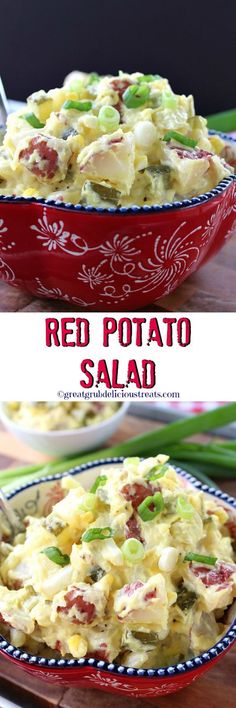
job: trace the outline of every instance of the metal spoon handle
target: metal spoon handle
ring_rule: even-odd
[[[9,112],[8,107],[8,103],[4,87],[2,80],[0,75],[0,125],[5,126],[6,124],[8,113]]]
[[[22,531],[22,527],[20,522],[18,518],[7,499],[6,498],[4,493],[2,489],[0,487],[0,509],[3,513],[8,522],[9,525],[11,530],[14,535]]]

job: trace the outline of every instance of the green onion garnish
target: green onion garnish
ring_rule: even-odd
[[[224,426],[236,420],[236,403],[232,402],[212,410],[173,422],[157,430],[153,430],[132,438],[112,447],[81,455],[74,458],[56,459],[49,463],[26,466],[1,470],[1,484],[7,492],[12,491],[19,482],[20,477],[24,483],[33,481],[37,472],[37,477],[42,477],[49,474],[54,475],[59,474],[88,461],[111,457],[126,457],[136,455],[143,457],[155,456],[158,449],[165,449],[166,454],[171,454],[171,462],[178,466],[182,459],[187,460],[188,466],[188,471],[201,479],[204,483],[211,485],[209,481],[202,472],[202,465],[204,465],[204,471],[214,478],[222,479],[226,477],[236,479],[236,444],[233,440],[228,444],[235,453],[233,457],[225,455],[225,442],[218,446],[218,452],[212,452],[211,445],[204,443],[199,448],[200,452],[194,452],[182,455],[184,450],[186,452],[187,443],[179,443],[191,436]],[[199,473],[199,464],[201,464],[201,470]],[[188,465],[191,460],[191,466]]]
[[[138,457],[126,457],[124,461],[124,467],[131,464],[131,465],[138,466],[139,462],[140,462],[140,458]]]
[[[162,494],[158,492],[152,496],[147,496],[139,506],[138,506],[137,510],[139,515],[144,522],[149,521],[155,518],[164,508],[164,500]],[[152,509],[149,507],[155,507]]]
[[[161,99],[162,103],[162,107],[171,109],[175,109],[177,106],[177,97],[170,91],[164,91],[162,94]]]
[[[106,106],[102,106],[99,111],[98,118],[99,123],[100,127],[106,131],[106,132],[109,131],[113,132],[114,131],[118,128],[120,120],[120,116],[119,112],[112,106],[108,105]]]
[[[133,84],[127,88],[123,94],[123,100],[127,108],[137,108],[145,104],[149,98],[150,90],[149,86],[144,84],[138,85]]]
[[[154,79],[154,75],[150,74],[146,74],[146,75],[141,76],[137,78],[138,83],[149,83],[153,81]]]
[[[40,121],[34,113],[28,113],[22,115],[21,118],[25,119],[32,127],[37,128],[43,128],[45,125],[45,123],[40,122]]]
[[[63,108],[69,110],[75,110],[82,111],[86,112],[91,110],[92,106],[92,102],[90,101],[82,101],[68,100],[66,101],[65,101],[62,107]]]
[[[103,486],[105,485],[107,480],[107,476],[105,475],[102,475],[98,476],[93,484],[90,489],[90,493],[93,494],[95,494],[97,489],[101,486]]]
[[[62,553],[58,547],[55,547],[51,546],[53,547],[48,547],[41,551],[41,553],[45,554],[49,560],[60,566],[65,566],[69,564],[70,563],[70,559],[69,555],[65,554]]]
[[[134,564],[138,562],[143,559],[144,555],[144,549],[143,545],[140,541],[135,538],[128,538],[121,547],[121,550],[125,560],[132,564]]]
[[[87,84],[88,85],[98,82],[100,79],[100,77],[98,73],[96,72],[91,72],[89,76],[89,78]]]
[[[138,77],[137,81],[140,83],[146,82],[144,83],[149,83],[162,78],[160,75],[156,74],[156,75],[151,74],[148,74]]]
[[[168,469],[170,467],[169,466],[165,464],[160,466],[158,464],[152,468],[148,473],[146,476],[146,479],[151,480],[156,480],[163,477]]]
[[[175,131],[169,130],[164,136],[164,141],[168,142],[172,139],[186,146],[190,147],[195,148],[198,142],[194,140],[183,135],[182,134]]]
[[[190,552],[184,557],[184,561],[193,561],[209,565],[215,565],[217,561],[217,557],[210,556],[198,554],[196,553]]]
[[[93,528],[89,529],[83,533],[82,538],[81,540],[88,543],[95,540],[104,540],[109,538],[113,536],[114,532],[111,527],[104,527],[102,528]]]
[[[72,80],[66,88],[68,87],[69,90],[75,93],[80,94],[80,92],[84,89],[84,85],[81,79],[76,79],[76,78]]]
[[[89,492],[79,498],[78,505],[78,509],[81,511],[92,511],[96,508],[97,500],[94,494],[90,492]]]
[[[194,513],[194,509],[192,505],[187,500],[185,496],[181,495],[177,497],[177,512],[181,518],[186,519],[186,520],[191,519]]]

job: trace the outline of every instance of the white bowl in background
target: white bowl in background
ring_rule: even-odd
[[[97,448],[116,432],[128,408],[130,402],[122,402],[114,415],[99,423],[71,430],[41,431],[24,427],[12,420],[7,413],[4,402],[0,402],[0,418],[5,427],[12,435],[20,440],[26,445],[43,453],[58,457]]]

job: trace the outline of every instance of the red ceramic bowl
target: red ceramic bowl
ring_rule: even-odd
[[[38,297],[57,298],[90,310],[120,311],[140,309],[171,292],[202,264],[214,254],[236,230],[236,184],[234,176],[224,180],[213,190],[197,197],[159,206],[153,206],[107,209],[78,206],[43,199],[14,197],[0,197],[0,276],[10,284],[23,289]],[[236,139],[223,136],[236,149]]]
[[[193,659],[164,668],[160,667],[153,669],[142,669],[130,668],[94,658],[70,659],[47,659],[42,656],[34,656],[11,645],[0,635],[0,653],[12,663],[21,666],[22,670],[47,682],[69,686],[97,688],[110,692],[139,698],[160,696],[176,692],[190,684],[208,670],[225,655],[236,640],[236,624],[232,606],[231,610],[232,616],[228,630],[220,641],[208,650]],[[56,478],[48,477],[24,486],[8,495],[14,509],[26,514],[30,508],[30,514],[42,513],[49,514],[52,507],[61,497],[61,489],[58,481],[64,475],[56,475]],[[89,487],[99,472],[101,466],[120,463],[124,458],[112,458],[83,464],[69,473],[82,476],[84,485]],[[224,493],[214,488],[209,488],[184,471],[176,468],[186,484],[200,489],[217,498],[236,512],[236,500]]]

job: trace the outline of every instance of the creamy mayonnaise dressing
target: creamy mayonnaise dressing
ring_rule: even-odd
[[[101,207],[161,204],[194,196],[212,189],[224,178],[234,171],[224,160],[225,144],[218,136],[208,136],[206,119],[195,115],[193,97],[175,94],[166,78],[155,75],[144,75],[139,72],[102,77],[74,72],[61,88],[53,89],[47,92],[40,90],[28,97],[27,107],[9,116],[4,140],[0,150],[0,193],[7,195],[50,198],[61,201]]]
[[[188,486],[169,464],[165,454],[142,461],[137,458],[126,459],[123,464],[104,468],[88,493],[78,479],[70,476],[63,478],[61,484],[64,497],[56,503],[47,518],[26,517],[26,533],[16,538],[13,545],[7,542],[6,529],[0,547],[0,605],[1,631],[15,646],[23,646],[33,653],[49,656],[81,657],[92,656],[137,667],[154,667],[171,664],[193,656],[215,644],[226,630],[226,611],[236,594],[236,568],[233,549],[235,526],[230,518],[231,512],[218,500]],[[196,554],[193,560],[188,558],[189,553]]]

